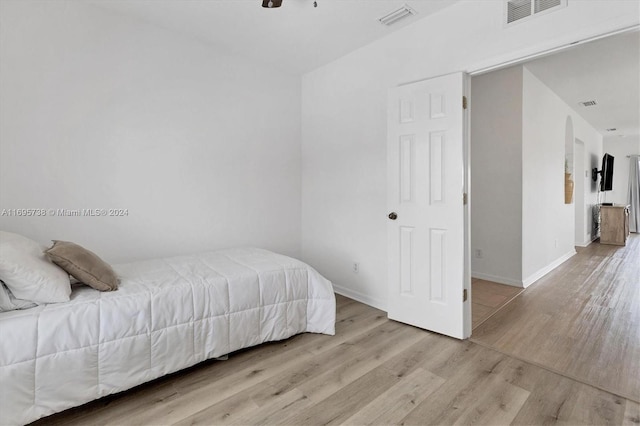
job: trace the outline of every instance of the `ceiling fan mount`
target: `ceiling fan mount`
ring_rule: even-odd
[[[277,8],[281,7],[282,3],[282,0],[263,0],[262,3],[262,7],[265,8]],[[317,1],[313,1],[313,6],[317,8]]]
[[[265,8],[277,8],[281,7],[282,3],[282,0],[263,0],[262,3],[262,7]]]

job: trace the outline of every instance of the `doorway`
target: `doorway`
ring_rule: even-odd
[[[593,223],[591,211],[598,202],[598,190],[591,180],[591,169],[603,153],[603,135],[616,130],[598,120],[596,113],[614,105],[621,111],[636,110],[620,106],[627,100],[608,98],[609,92],[624,93],[624,71],[616,79],[605,70],[606,65],[618,71],[637,68],[637,29],[628,32],[604,38],[551,55],[486,72],[472,73],[471,90],[471,240],[472,278],[523,288],[537,281],[576,254],[575,247],[590,245]],[[594,70],[589,59],[603,55],[611,59]],[[567,198],[565,179],[570,174],[575,184],[571,196]],[[583,81],[587,68],[593,75],[593,83]],[[610,118],[616,111],[609,109],[601,117]],[[607,82],[598,84],[595,77]],[[595,104],[599,108],[587,109]],[[566,84],[562,88],[562,77]]]
[[[585,196],[585,181],[588,177],[585,166],[585,149],[584,142],[579,139],[575,138],[574,149],[574,181],[575,185],[574,192],[574,200],[575,204],[574,208],[575,218],[575,245],[581,247],[588,245],[589,241],[586,241],[586,219]]]

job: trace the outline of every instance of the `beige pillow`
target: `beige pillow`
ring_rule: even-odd
[[[45,254],[55,263],[76,279],[100,291],[112,291],[117,289],[119,280],[112,268],[94,253],[74,243],[54,240],[53,246],[45,251]]]

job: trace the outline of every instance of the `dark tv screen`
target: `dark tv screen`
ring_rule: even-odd
[[[603,157],[602,164],[601,187],[601,191],[611,191],[613,186],[613,175],[614,157],[606,152]]]

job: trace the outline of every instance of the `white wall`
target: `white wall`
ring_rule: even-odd
[[[515,66],[472,78],[471,89],[472,108],[470,134],[471,191],[473,198],[471,205],[471,276],[517,286],[521,285],[522,273],[522,117],[522,66]],[[477,250],[481,250],[481,257],[478,256]]]
[[[552,267],[575,253],[575,205],[564,203],[565,137],[567,117],[571,117],[574,137],[582,141],[588,154],[598,156],[602,151],[602,136],[525,67],[523,74],[523,178],[523,208],[522,241],[523,247],[522,278],[525,286],[535,281]],[[590,192],[584,202],[591,206],[597,202]]]
[[[518,286],[529,285],[575,252],[573,248],[577,238],[582,246],[587,238],[586,212],[596,204],[596,191],[591,192],[590,173],[585,174],[585,163],[587,156],[599,157],[602,151],[602,136],[530,72],[526,65],[513,67],[477,76],[472,79],[471,150],[471,189],[473,196],[471,211],[472,276]],[[569,159],[568,167],[575,182],[573,204],[564,204],[564,184],[565,158]],[[477,258],[477,249],[482,250],[483,258]]]
[[[303,76],[302,91],[302,256],[335,282],[338,290],[384,309],[387,295],[386,186],[386,106],[388,89],[399,84],[462,70],[474,70],[639,23],[639,2],[631,1],[596,0],[592,1],[570,1],[566,8],[505,28],[502,24],[504,2],[498,0],[459,2]],[[356,274],[351,271],[352,260],[360,261],[360,272]]]
[[[586,169],[586,158],[584,142],[574,138],[574,168],[572,178],[574,182],[574,215],[575,219],[574,228],[574,244],[578,246],[585,246],[587,213],[585,200],[586,188],[589,184],[588,180],[591,175],[591,171]]]
[[[613,187],[612,191],[605,192],[601,197],[604,201],[620,204],[626,204],[629,202],[628,195],[628,188],[630,164],[630,159],[625,157],[633,154],[640,155],[640,136],[630,136],[625,138],[615,137],[609,137],[604,139],[604,146],[603,151],[614,156],[614,164]],[[602,167],[598,165],[598,170]]]
[[[2,1],[0,28],[0,208],[127,208],[130,216],[109,218],[71,217],[22,218],[0,217],[1,229],[23,233],[46,244],[52,238],[80,242],[113,262],[242,245],[259,246],[299,256],[300,232],[300,78],[225,55],[199,42],[132,18],[120,16],[77,1]]]

